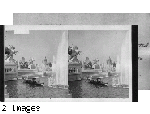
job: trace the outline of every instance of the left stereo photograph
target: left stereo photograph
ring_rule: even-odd
[[[5,37],[4,41],[5,49],[5,57],[4,55],[5,63],[5,70],[4,68],[5,75],[4,79],[5,83],[5,98],[51,98],[49,97],[56,98],[54,97],[59,98],[67,97],[68,98],[69,96],[66,91],[67,91],[68,85],[68,50],[68,31],[62,30],[49,30],[41,28],[41,30],[40,31],[38,27],[34,26],[34,30],[30,29],[28,31],[28,26],[5,26],[5,33],[4,31]],[[63,91],[55,91],[55,89],[58,90],[57,88],[63,88]],[[63,93],[60,96],[59,92]]]

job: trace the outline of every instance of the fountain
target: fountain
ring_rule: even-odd
[[[114,76],[112,79],[112,86],[115,87],[119,87],[120,85],[120,77],[121,69],[120,62],[120,58],[118,54],[117,56],[117,60],[116,67],[116,71],[115,71],[113,76]]]
[[[57,55],[56,59],[54,55],[53,57],[52,72],[53,72],[52,75],[53,76],[48,79],[49,83],[49,86],[54,85],[59,85],[59,87],[62,87],[63,85],[64,88],[68,86],[68,56],[67,52],[68,54],[68,48],[67,50],[68,46],[67,47],[68,43],[68,31],[64,31],[62,34],[61,42],[60,43],[58,47],[57,54]],[[52,82],[53,79],[53,84]]]
[[[68,59],[68,36],[67,38],[68,34],[68,31],[64,31],[66,32],[63,32],[62,37],[62,39],[59,45],[57,53],[56,64],[56,84],[61,85],[68,85],[68,61],[67,63]]]
[[[52,67],[52,72],[56,72],[56,60],[55,56],[53,56],[53,60]]]
[[[56,85],[56,59],[54,55],[53,57],[52,68],[52,72],[50,77],[48,79],[48,86],[51,87],[54,85]]]
[[[118,82],[117,80],[118,85],[120,85],[126,88],[127,87],[128,89],[129,85],[129,73],[131,72],[129,72],[131,65],[130,67],[131,62],[130,64],[131,60],[130,62],[131,58],[129,48],[129,47],[131,44],[130,45],[130,40],[128,38],[129,33],[128,32],[124,40],[123,41],[121,48],[121,57],[120,59],[118,55],[117,58],[116,71],[118,74],[118,76],[116,75]]]
[[[130,43],[131,41],[127,39],[129,35],[129,32],[127,33],[122,45],[121,50],[121,74],[120,81],[121,85],[129,86],[129,70],[131,66],[130,65],[131,56],[128,55],[130,55],[129,46],[132,44]]]
[[[116,72],[120,72],[120,59],[118,54],[117,58],[116,71]]]

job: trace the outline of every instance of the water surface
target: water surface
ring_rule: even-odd
[[[23,80],[16,80],[14,81],[6,81],[5,83],[7,86],[7,90],[10,96],[8,97],[13,98],[129,98],[129,89],[121,88],[118,87],[116,88],[109,85],[108,87],[101,87],[97,85],[94,85],[88,82],[86,81],[88,80],[74,81],[68,83],[69,87],[68,89],[52,88],[51,88],[47,86],[41,87],[43,86],[37,86],[31,85],[24,83],[23,84]],[[46,81],[45,83],[47,83]]]

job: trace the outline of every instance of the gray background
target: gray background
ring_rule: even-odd
[[[100,30],[102,31],[94,30],[71,30],[73,31],[69,31],[69,36],[68,43],[70,46],[75,45],[79,47],[79,51],[80,49],[82,52],[78,57],[79,60],[85,60],[87,56],[93,63],[93,60],[98,58],[100,64],[105,63],[106,65],[106,61],[109,59],[109,55],[114,63],[114,61],[117,61],[117,55],[121,56],[121,48],[123,41],[124,37],[125,38],[127,31],[111,30]]]
[[[149,28],[150,22],[150,14],[141,13],[143,14],[135,13],[126,13],[121,14],[105,13],[90,13],[92,14],[85,13],[79,14],[81,13],[70,13],[72,14],[66,13],[62,13],[64,14],[58,13],[54,13],[56,14],[50,13],[24,13],[26,14],[20,13],[14,13],[13,16],[13,24],[16,25],[138,25],[138,42],[141,43],[146,43],[150,41],[150,26]],[[139,72],[139,82],[138,84],[139,90],[150,89],[150,70],[149,72],[150,64],[150,60],[148,55],[144,56],[143,55],[144,59],[143,61],[140,61],[138,72]]]
[[[41,64],[45,57],[45,55],[48,61],[48,62],[52,62],[53,58],[53,54],[56,57],[57,52],[59,43],[60,43],[62,34],[62,31],[48,31],[33,30],[35,31],[30,31],[30,34],[14,34],[14,32],[12,31],[7,31],[5,34],[5,46],[7,46],[11,45],[15,46],[15,47],[18,52],[14,57],[14,59],[19,61],[23,58],[21,57],[25,57],[26,61],[29,61],[30,57],[34,58],[35,59],[35,63],[40,64]]]

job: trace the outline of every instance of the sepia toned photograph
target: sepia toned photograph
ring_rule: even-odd
[[[132,67],[131,44],[131,26],[126,25],[122,26],[117,25],[89,26],[74,26],[40,25],[36,26],[36,25],[15,25],[11,26],[5,26],[5,42],[4,40],[5,48],[5,77],[4,75],[5,83],[5,101],[47,101],[48,99],[51,101],[132,101]]]

